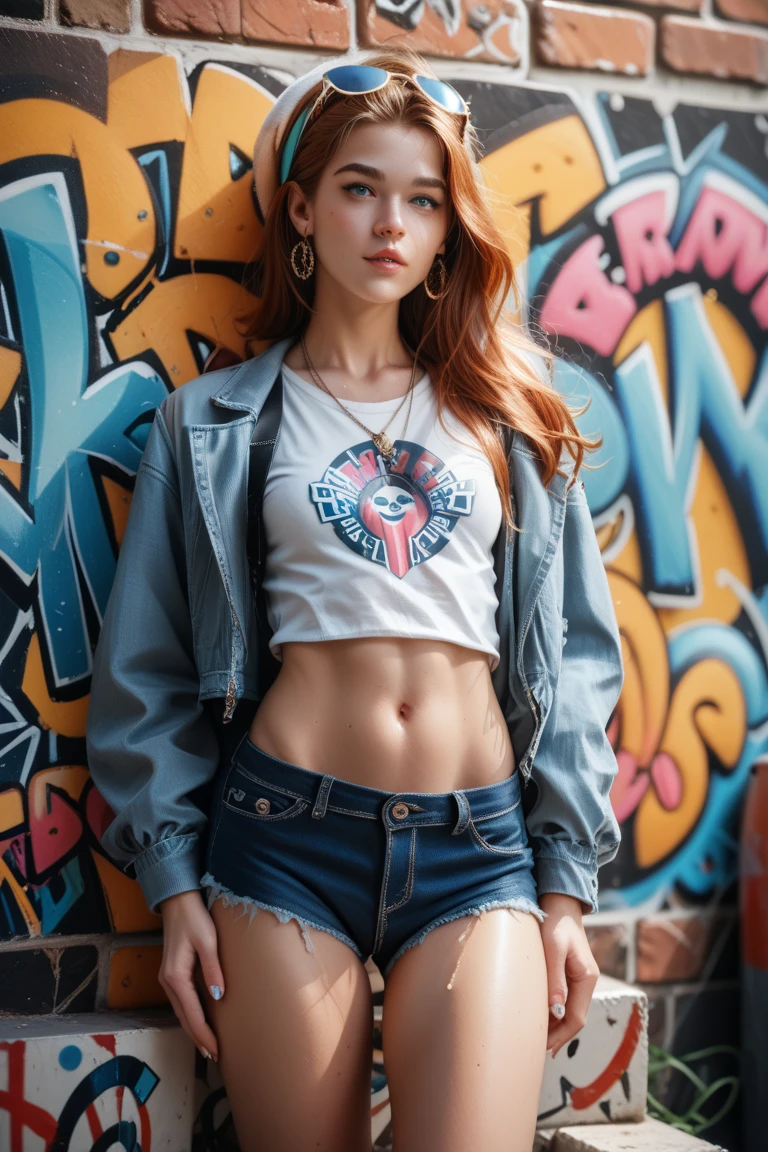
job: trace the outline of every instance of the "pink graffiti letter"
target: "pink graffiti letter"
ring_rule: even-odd
[[[661,279],[670,277],[675,269],[674,253],[665,235],[665,207],[666,197],[664,191],[655,191],[622,206],[613,213],[612,219],[626,274],[626,285],[630,292],[637,293],[645,286],[651,286]]]
[[[768,273],[768,231],[764,222],[756,218],[749,208],[715,188],[705,187],[690,219],[676,255],[676,264],[679,271],[690,272],[698,262],[713,279],[719,280],[731,271],[734,286],[738,292],[746,294],[752,291],[760,279]]]
[[[630,292],[622,286],[612,284],[600,268],[599,261],[604,247],[602,236],[596,235],[591,237],[574,252],[564,265],[552,286],[542,309],[540,322],[545,331],[557,335],[570,337],[587,344],[600,354],[607,356],[613,352],[624,330],[636,311],[635,302]]]

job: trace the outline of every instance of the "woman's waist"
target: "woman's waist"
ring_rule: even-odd
[[[251,722],[250,739],[267,753],[300,766],[387,791],[415,790],[433,793],[492,784],[512,774],[515,766],[509,734],[495,694],[485,655],[440,641],[367,638],[354,640],[286,644],[282,667]]]
[[[420,791],[416,781],[401,789],[380,788],[335,776],[329,789],[324,775],[277,757],[265,751],[247,736],[238,745],[236,760],[228,777],[230,782],[246,788],[245,780],[260,786],[263,782],[297,800],[303,800],[310,806],[323,801],[348,814],[380,818],[383,801],[394,794],[409,801],[409,814],[397,811],[393,817],[401,827],[404,820],[415,825],[453,822],[465,811],[451,791]],[[480,819],[517,806],[520,800],[520,777],[518,772],[492,783],[462,790],[469,804],[473,819]]]

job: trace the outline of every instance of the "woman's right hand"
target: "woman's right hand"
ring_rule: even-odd
[[[211,996],[219,1000],[225,991],[223,975],[218,959],[217,934],[214,922],[204,903],[200,890],[191,890],[168,898],[159,904],[163,919],[164,941],[163,958],[158,979],[169,999],[180,1024],[196,1045],[204,1057],[218,1060],[218,1041],[206,1019],[194,979],[196,959],[199,958],[205,984]]]

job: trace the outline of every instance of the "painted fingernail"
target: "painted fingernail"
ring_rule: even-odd
[[[207,1059],[211,1059],[211,1054],[205,1048],[201,1048],[200,1050],[203,1057]]]
[[[555,1003],[550,1006],[550,1011],[556,1018],[561,1019],[565,1016],[565,1006],[560,1003]]]
[[[209,986],[209,990],[214,1000],[218,1000],[223,996],[222,990],[220,986],[216,984]]]

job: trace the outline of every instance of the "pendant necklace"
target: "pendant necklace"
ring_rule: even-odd
[[[407,398],[408,408],[403,433],[403,439],[406,433],[411,410],[414,385],[417,367],[417,362],[414,357],[411,379],[408,391],[403,397],[396,410],[384,426],[379,432],[374,432],[366,426],[351,412],[344,405],[327,387],[312,363],[309,357],[303,332],[300,339],[307,368],[316,384],[324,390],[354,422],[367,433],[388,465],[391,464],[394,453],[394,445],[390,437],[386,434],[386,430],[401,410]]]

